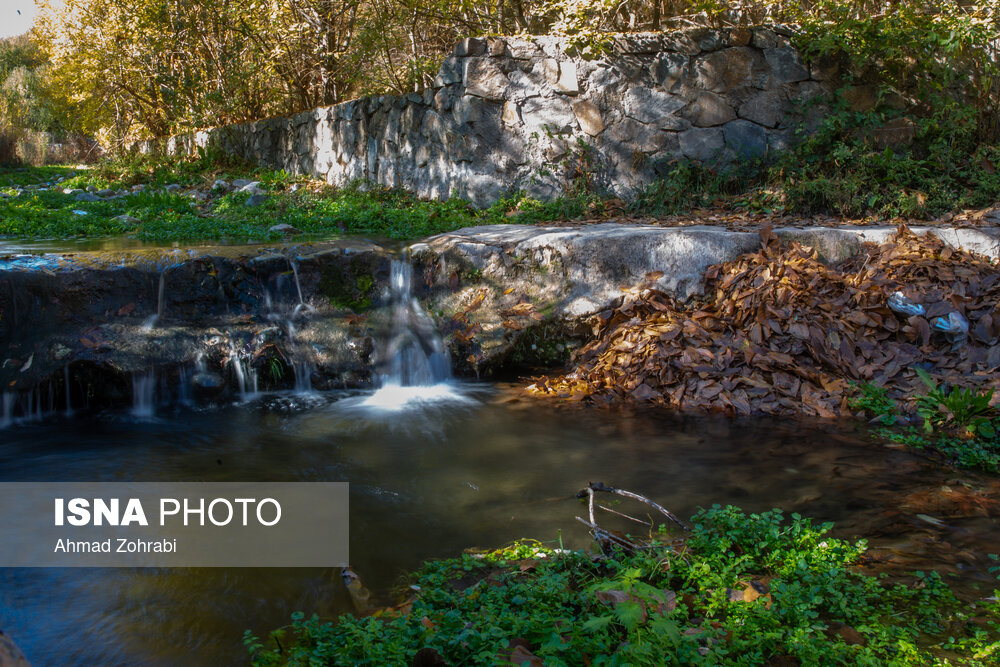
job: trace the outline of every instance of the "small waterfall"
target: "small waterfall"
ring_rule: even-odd
[[[287,274],[278,275],[276,281],[276,294],[272,296],[271,290],[264,289],[264,303],[268,320],[274,322],[284,328],[288,341],[285,351],[294,375],[294,390],[298,393],[312,393],[312,376],[317,369],[310,346],[298,338],[294,320],[304,313],[312,313],[316,310],[304,300],[297,261],[290,257],[286,257],[294,285],[294,292],[288,300],[284,295],[290,291],[287,282]],[[245,378],[247,392],[257,393],[257,372],[247,361],[241,371]],[[237,373],[238,381],[243,382]]]
[[[157,380],[154,369],[141,373],[132,374],[133,398],[132,415],[139,417],[152,417],[155,413],[155,404],[154,406],[156,383]]]
[[[65,400],[65,417],[72,417],[73,413],[71,395],[70,372],[69,364],[64,365],[64,378]]]
[[[142,330],[147,332],[152,330],[163,316],[165,297],[166,274],[168,269],[164,268],[159,274],[157,312],[145,320],[142,325]]]
[[[185,366],[181,366],[178,370],[178,385],[177,387],[178,401],[183,404],[189,406],[193,405],[191,387],[191,379],[189,371]]]
[[[258,393],[258,383],[257,370],[250,365],[250,360],[245,354],[241,354],[235,345],[231,345],[230,351],[229,362],[233,369],[234,374],[236,378],[240,394],[243,400],[249,400],[255,397]]]
[[[298,266],[296,261],[292,259],[288,260],[292,270],[298,301],[292,312],[292,318],[297,316],[304,310],[307,312],[314,312],[315,309],[304,301],[298,270]]]
[[[289,257],[288,261],[293,273],[295,286],[297,293],[299,305],[304,305],[304,301],[298,271],[297,262]]]
[[[289,345],[292,355],[292,363],[295,381],[295,392],[300,393],[308,393],[312,391],[311,377],[316,370],[316,366],[306,346],[297,339],[295,326],[290,318],[286,323],[289,339]]]
[[[13,412],[15,403],[17,396],[15,392],[8,391],[4,391],[2,395],[2,417],[0,417],[0,428],[9,427],[13,422]]]
[[[33,422],[42,420],[44,414],[42,409],[41,396],[41,388],[39,386],[32,389],[28,397],[28,404],[25,413],[27,421]]]
[[[392,328],[382,355],[382,366],[381,381],[383,386],[431,386],[451,379],[450,360],[446,348],[431,319],[412,295],[412,282],[413,274],[411,264],[405,259],[393,260],[391,266],[391,287]]]
[[[413,271],[408,257],[391,262],[390,285],[391,326],[377,350],[377,360],[381,387],[358,405],[365,408],[374,408],[380,412],[401,410],[408,406],[444,402],[452,403],[470,401],[451,384],[450,360],[447,349],[433,322],[412,294]]]

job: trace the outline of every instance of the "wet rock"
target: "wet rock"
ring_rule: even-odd
[[[11,391],[26,391],[51,377],[61,378],[68,363],[78,372],[87,367],[88,381],[100,384],[110,405],[131,399],[130,375],[157,369],[158,377],[176,386],[181,368],[193,368],[195,356],[220,348],[226,359],[234,348],[256,357],[292,360],[307,352],[317,368],[317,382],[337,386],[361,386],[372,380],[366,350],[367,329],[353,322],[331,295],[348,287],[368,299],[364,306],[371,308],[388,279],[388,259],[380,247],[358,242],[337,242],[304,246],[262,246],[213,248],[212,253],[164,250],[115,253],[74,253],[68,258],[31,257],[30,269],[10,260],[0,261],[0,347],[9,351],[0,364],[0,382]],[[151,327],[144,326],[158,310],[159,276],[163,276],[162,314]],[[293,318],[296,332],[293,342],[284,325]],[[277,337],[261,333],[276,326]],[[221,367],[225,359],[217,359],[215,368]]]
[[[103,200],[95,194],[88,192],[81,192],[74,197],[75,201],[84,202],[97,202]]]
[[[191,380],[192,387],[195,393],[195,397],[201,399],[218,397],[225,391],[228,385],[225,379],[221,376],[217,374],[208,372],[200,372],[193,376]]]

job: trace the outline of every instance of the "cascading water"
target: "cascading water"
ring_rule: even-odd
[[[71,395],[70,372],[69,364],[64,365],[64,379],[65,401],[65,417],[72,417],[73,413]]]
[[[415,401],[439,400],[443,398],[458,398],[449,382],[451,378],[450,359],[446,348],[432,321],[412,293],[413,270],[408,257],[392,260],[390,275],[390,301],[392,313],[391,328],[378,352],[378,363],[381,386],[363,405],[388,409],[398,408]]]
[[[133,374],[132,378],[133,400],[132,413],[134,416],[147,418],[153,416],[155,412],[155,404],[156,374],[152,369],[146,372]]]
[[[14,392],[4,391],[2,397],[2,404],[3,409],[2,414],[2,418],[0,418],[0,428],[10,426],[13,422],[13,412],[16,399],[16,395]]]
[[[450,362],[446,348],[432,321],[412,295],[412,265],[405,259],[391,262],[390,285],[392,316],[392,329],[384,354],[384,361],[388,363],[381,378],[383,385],[414,386],[432,386],[451,379]]]
[[[157,312],[145,320],[142,325],[142,329],[147,332],[152,330],[163,316],[165,296],[166,274],[169,267],[164,269],[159,273]]]
[[[229,363],[231,364],[237,383],[242,400],[249,400],[255,397],[258,393],[258,377],[257,370],[250,364],[250,360],[246,354],[240,352],[236,345],[232,345],[230,349]]]

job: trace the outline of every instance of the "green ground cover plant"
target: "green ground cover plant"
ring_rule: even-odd
[[[1000,653],[1000,609],[994,599],[971,603],[960,602],[936,574],[919,572],[897,582],[862,570],[866,546],[829,537],[830,524],[818,525],[795,514],[787,518],[778,510],[752,515],[732,506],[699,511],[687,539],[657,542],[650,549],[600,556],[551,549],[524,542],[489,554],[429,562],[411,578],[419,592],[404,608],[364,617],[343,616],[334,623],[296,613],[291,624],[262,639],[248,632],[244,639],[254,665],[411,665],[419,651],[426,664],[633,665],[756,665],[760,664],[861,665],[993,664]]]
[[[906,418],[896,401],[890,398],[886,389],[867,383],[859,385],[850,405],[852,409],[866,414],[878,424],[874,431],[875,436],[936,455],[960,467],[975,468],[994,473],[1000,472],[1000,415],[990,403],[993,394],[992,390],[979,390],[975,388],[951,387],[946,389],[937,385],[921,368],[918,373],[927,388],[927,392],[914,396],[916,420]]]
[[[565,210],[520,198],[505,199],[487,210],[477,210],[457,197],[442,202],[421,200],[404,191],[359,184],[335,190],[320,182],[218,156],[168,159],[143,157],[111,160],[88,170],[50,167],[0,171],[0,192],[8,195],[0,200],[0,236],[36,239],[114,236],[121,235],[152,242],[223,240],[234,242],[279,240],[285,237],[281,231],[268,231],[277,223],[288,224],[305,234],[325,237],[352,234],[408,240],[472,225],[505,222],[533,222],[565,216]],[[269,195],[258,206],[248,206],[249,193],[212,190],[216,178],[230,181],[240,178],[260,182]],[[127,195],[90,202],[80,200],[63,191],[88,188],[130,191]],[[41,185],[46,189],[22,189],[24,185]],[[131,193],[132,186],[147,186],[144,191]],[[191,195],[196,192],[208,197],[203,202]],[[173,183],[182,187],[168,191],[164,187]]]

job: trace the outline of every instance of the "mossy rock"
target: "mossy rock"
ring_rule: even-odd
[[[353,258],[347,263],[328,264],[323,266],[317,292],[329,299],[331,306],[340,309],[347,309],[358,312],[370,309],[378,295],[379,287],[385,282],[387,270],[387,262],[384,257],[372,255],[360,255]]]

